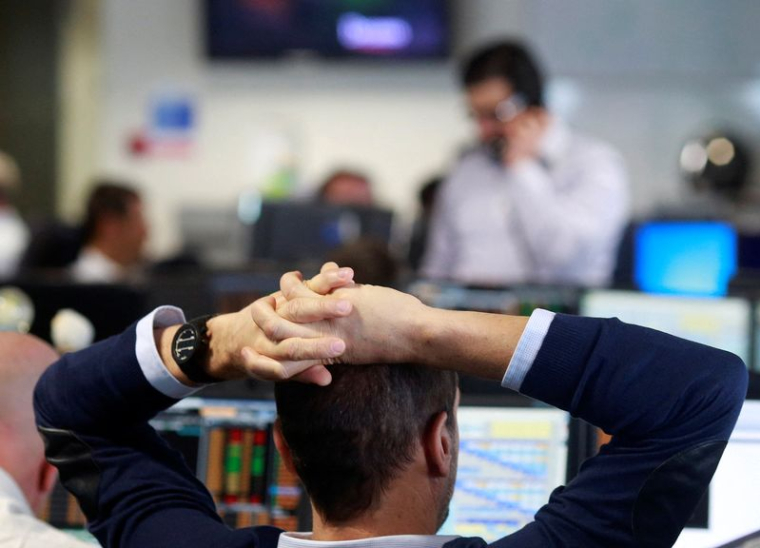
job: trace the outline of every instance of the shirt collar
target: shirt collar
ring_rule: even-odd
[[[32,517],[33,513],[22,491],[14,479],[4,470],[0,467],[0,499],[7,504],[11,513],[28,515]]]
[[[319,541],[311,540],[312,533],[296,533],[290,532],[282,534],[279,538],[278,548],[317,548],[321,547],[360,548],[440,548],[446,543],[459,537],[456,536],[432,535],[400,535],[368,538],[364,539],[341,541]]]

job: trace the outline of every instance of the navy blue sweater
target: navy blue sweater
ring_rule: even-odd
[[[741,360],[732,354],[622,322],[557,315],[520,391],[573,414],[613,434],[613,441],[585,463],[577,477],[565,487],[557,489],[532,523],[514,534],[491,544],[497,547],[648,547],[671,546],[710,481],[735,422],[746,392],[747,372]],[[76,495],[88,518],[90,530],[104,546],[145,548],[160,547],[206,548],[211,547],[276,547],[279,530],[267,527],[232,530],[220,522],[209,493],[173,450],[160,439],[146,421],[176,402],[155,390],[146,380],[135,357],[135,327],[78,353],[66,355],[45,373],[35,391],[36,420],[46,442],[47,459],[58,467],[65,486]],[[487,544],[480,539],[459,539],[446,544],[447,548],[481,547]]]

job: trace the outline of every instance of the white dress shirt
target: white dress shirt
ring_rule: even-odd
[[[7,472],[0,468],[0,548],[92,548],[92,545],[80,541],[52,527],[36,518],[28,504],[20,488]]]
[[[15,274],[21,258],[29,242],[30,236],[27,228],[22,219],[14,209],[10,207],[0,207],[0,280],[11,277]]]
[[[626,173],[620,156],[608,145],[574,133],[560,121],[553,120],[542,141],[540,159],[524,161],[511,168],[506,168],[482,147],[465,154],[444,183],[438,197],[430,229],[426,255],[423,261],[422,272],[425,277],[468,283],[503,285],[526,283],[547,283],[598,286],[608,282],[614,267],[618,243],[628,217],[628,187]]]
[[[114,261],[97,249],[92,247],[86,247],[81,250],[77,259],[71,267],[72,278],[79,283],[115,283],[121,281],[125,278],[125,272],[122,266]]]
[[[340,541],[316,541],[311,539],[312,533],[291,533],[283,533],[279,539],[278,548],[439,548],[446,543],[459,537],[456,536],[432,535],[399,535]]]

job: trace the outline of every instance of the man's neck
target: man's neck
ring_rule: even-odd
[[[379,507],[349,521],[336,524],[323,520],[317,511],[313,509],[313,540],[326,541],[352,540],[393,535],[434,535],[439,526],[438,498],[429,483],[414,481],[412,475],[402,474],[385,493]]]

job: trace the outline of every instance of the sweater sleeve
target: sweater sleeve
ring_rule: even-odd
[[[136,326],[132,327],[122,334],[98,343],[83,351],[65,355],[43,375],[35,390],[35,408],[38,427],[45,441],[46,458],[58,468],[63,485],[76,496],[88,520],[88,528],[104,546],[151,548],[172,546],[195,547],[223,546],[228,547],[259,546],[255,531],[248,529],[233,531],[222,524],[210,494],[187,466],[182,457],[162,440],[147,421],[177,401],[157,391],[146,379],[135,356]]]
[[[550,547],[665,547],[673,544],[708,486],[739,414],[747,388],[747,368],[736,355],[641,327],[622,323],[615,319],[605,320],[559,315],[554,318],[538,353],[520,388],[522,393],[562,409],[601,428],[613,436],[613,441],[583,465],[579,474],[569,485],[557,489],[532,523],[515,534],[496,542],[493,546]]]

